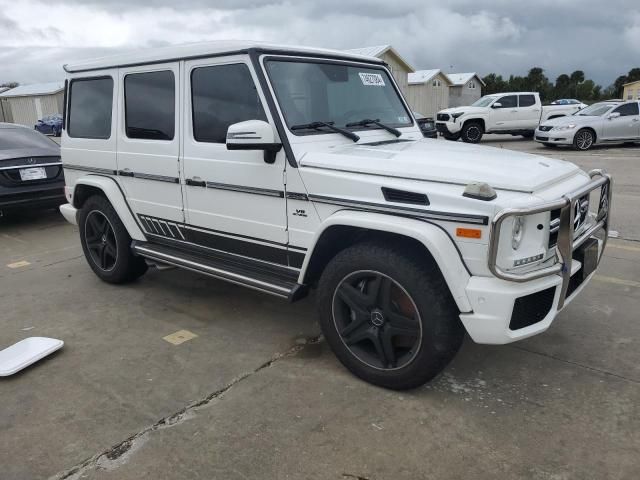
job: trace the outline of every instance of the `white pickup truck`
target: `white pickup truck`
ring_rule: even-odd
[[[532,138],[536,129],[540,123],[551,119],[574,114],[580,109],[580,105],[558,105],[542,106],[538,92],[511,92],[488,95],[484,96],[470,106],[465,106],[446,109],[438,112],[436,120],[436,129],[447,139],[456,141],[461,138],[466,143],[478,143],[485,133],[493,133],[521,135],[527,138]]]

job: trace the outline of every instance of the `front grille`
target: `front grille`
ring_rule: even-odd
[[[583,226],[587,219],[589,210],[589,194],[586,194],[578,200],[575,207],[576,211],[574,213],[574,232],[577,232]],[[550,211],[549,238],[548,247],[553,249],[557,244],[558,238],[558,234],[560,227],[560,209]]]
[[[539,130],[545,132],[549,131],[554,127],[552,126],[539,126]]]
[[[541,321],[546,317],[552,308],[555,295],[556,287],[552,287],[523,297],[516,298],[513,311],[509,326],[510,330],[517,330],[532,325]]]
[[[438,121],[445,121],[445,122],[449,120],[450,118],[449,114],[438,113],[436,118],[437,118]]]

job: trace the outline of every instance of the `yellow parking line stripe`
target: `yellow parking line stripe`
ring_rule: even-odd
[[[622,279],[614,277],[595,275],[594,279],[601,282],[633,287],[640,288],[640,282],[629,280]]]
[[[23,261],[14,262],[14,263],[7,264],[7,267],[13,269],[19,268],[31,265],[30,262],[26,261],[23,260]]]
[[[640,247],[621,245],[612,244],[610,241],[607,246],[609,248],[613,248],[623,250],[640,252]]]

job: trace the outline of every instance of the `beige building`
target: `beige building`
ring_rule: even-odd
[[[449,91],[452,84],[448,77],[439,69],[433,69],[429,70],[422,70],[408,74],[408,87],[406,95],[409,103],[414,111],[427,117],[435,117],[436,113],[441,110],[449,107]]]
[[[640,100],[640,80],[624,84],[623,89],[623,93],[622,100]]]
[[[408,86],[408,74],[415,71],[413,67],[405,60],[398,53],[391,45],[382,45],[376,46],[359,48],[346,50],[348,52],[356,54],[375,57],[381,59],[388,65],[391,70],[395,80],[402,92],[406,95],[406,90]]]
[[[37,121],[45,116],[55,114],[61,114],[63,110],[64,86],[63,82],[54,82],[56,83],[34,84],[15,87],[0,94],[0,108],[4,117],[4,121],[20,124],[31,127],[35,125]]]

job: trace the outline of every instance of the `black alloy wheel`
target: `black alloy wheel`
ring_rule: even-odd
[[[118,249],[114,229],[107,217],[101,211],[93,210],[87,216],[85,222],[85,241],[91,257],[95,265],[105,272],[113,270],[117,261]]]
[[[346,276],[339,284],[334,293],[332,309],[336,330],[347,349],[358,359],[370,367],[382,370],[391,370],[405,367],[414,359],[420,348],[422,329],[418,308],[412,298],[400,284],[385,274],[375,271],[357,271]]]

